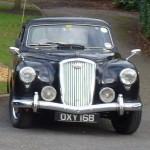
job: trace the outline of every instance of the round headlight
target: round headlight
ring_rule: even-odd
[[[111,102],[115,99],[115,91],[112,89],[108,87],[104,88],[99,92],[100,99],[104,102],[106,103]]]
[[[21,69],[19,73],[20,77],[21,80],[25,83],[32,83],[30,82],[34,81],[35,77],[36,77],[36,73],[34,69],[30,67],[25,67]]]
[[[128,68],[123,70],[122,70],[120,74],[120,79],[123,84],[127,85],[131,85],[135,82],[137,78],[137,74],[135,70]]]
[[[53,101],[56,97],[57,92],[56,91],[53,87],[49,86],[47,86],[43,88],[41,92],[41,97],[46,101]]]

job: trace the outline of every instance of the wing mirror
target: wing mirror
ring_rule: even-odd
[[[15,54],[19,55],[19,49],[15,47],[10,47],[9,51],[14,54]]]
[[[24,57],[20,54],[20,50],[18,48],[14,47],[10,47],[9,51],[14,54],[17,54],[19,58],[21,58],[24,62]]]
[[[140,55],[141,51],[141,49],[135,49],[131,51],[131,55],[125,59],[128,61],[131,57],[133,57],[135,55]]]

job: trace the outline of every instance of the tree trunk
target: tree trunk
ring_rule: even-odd
[[[21,8],[21,0],[14,0],[14,5],[13,9],[16,10],[20,10]]]

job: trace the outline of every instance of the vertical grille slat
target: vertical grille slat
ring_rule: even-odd
[[[75,59],[70,59],[64,60],[60,62],[60,78],[61,94],[62,102],[67,105],[78,107],[81,107],[86,106],[92,104],[94,91],[95,85],[95,80],[96,64],[92,61],[86,59],[80,58],[73,58]]]

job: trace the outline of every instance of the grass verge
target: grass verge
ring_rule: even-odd
[[[14,46],[15,40],[18,36],[21,28],[22,14],[21,12],[12,12],[12,5],[0,5],[0,42],[0,63],[5,64],[3,65],[8,66],[9,64],[10,57],[9,48],[10,46]],[[28,21],[27,20],[35,18],[40,17],[40,12],[38,8],[31,5],[32,6],[28,6],[25,13],[29,15],[25,15],[24,22]],[[2,94],[6,94],[7,92],[7,73],[4,75],[2,72],[2,70],[5,68],[0,67],[0,78],[2,78],[2,80],[0,80],[0,95]]]
[[[4,63],[3,64],[8,66],[10,58],[9,49],[10,46],[14,46],[15,40],[18,36],[21,28],[21,24],[22,16],[21,14],[16,14],[4,13],[0,13],[0,36],[1,34],[0,39],[0,62]],[[27,15],[26,15],[24,19],[24,21],[34,18],[38,17],[39,16]]]
[[[7,92],[7,82],[0,82],[0,96],[2,94],[6,94]]]

